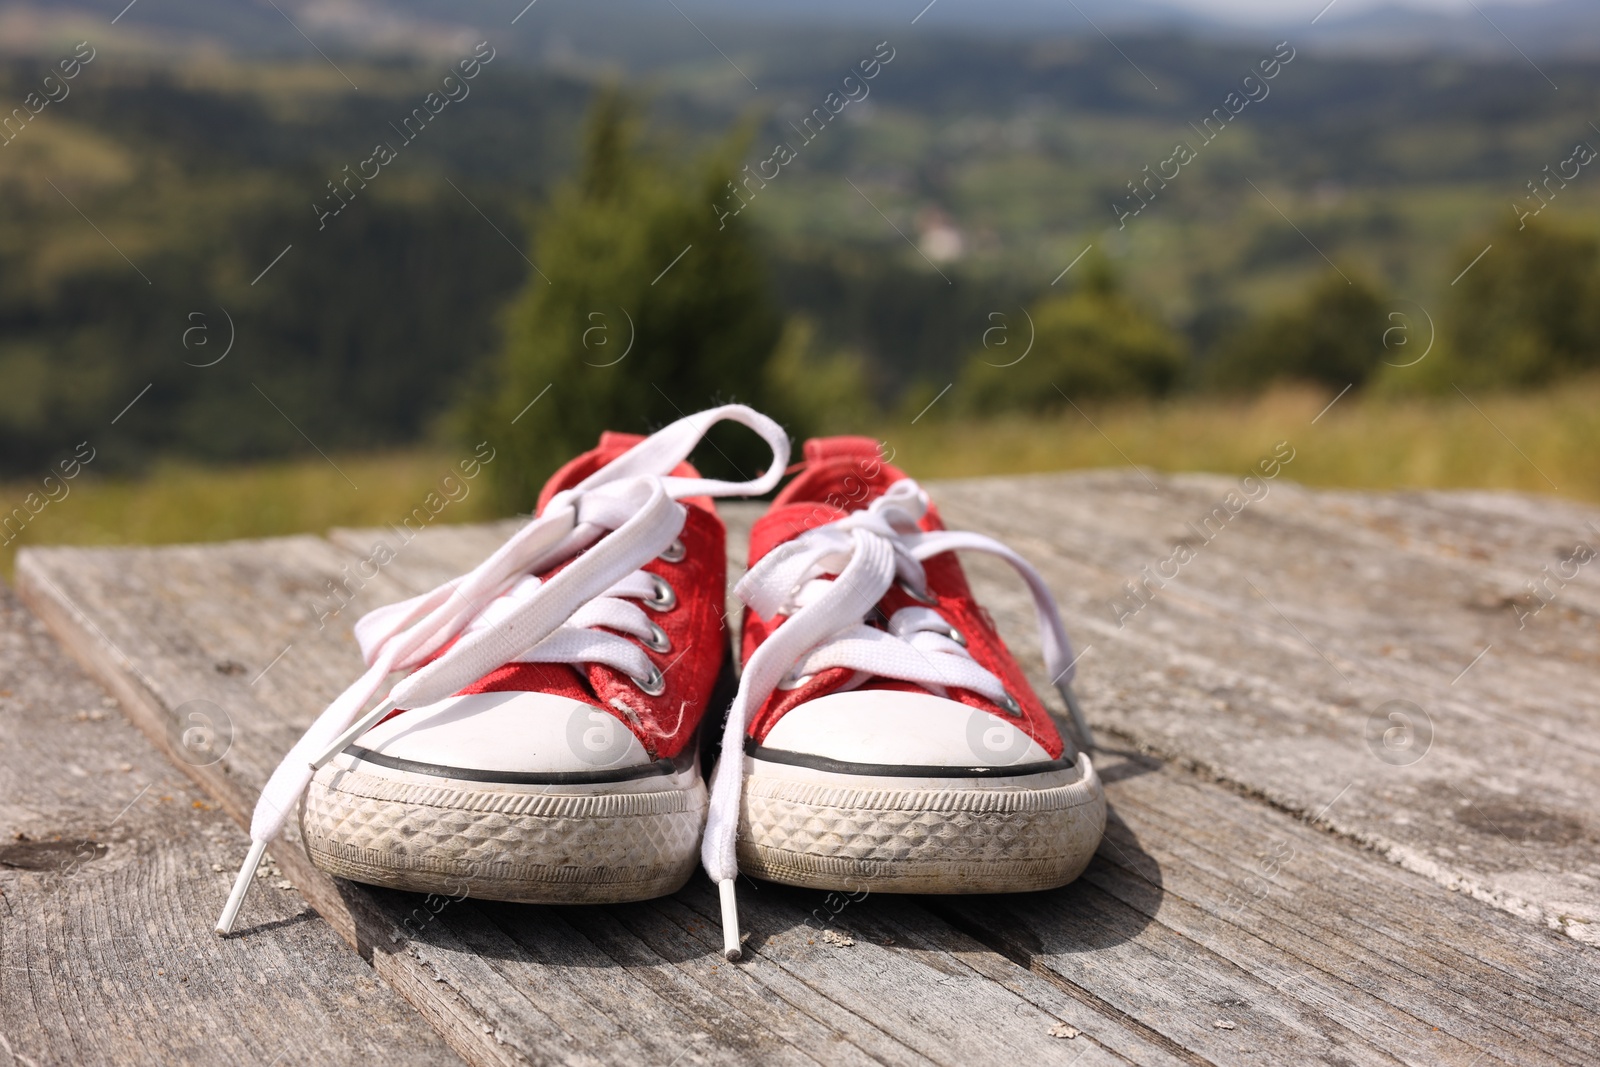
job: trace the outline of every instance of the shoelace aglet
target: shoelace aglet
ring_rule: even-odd
[[[742,956],[741,938],[735,896],[735,881],[731,879],[719,882],[725,957],[730,962],[738,961]]]
[[[363,715],[324,750],[310,765],[314,773],[319,770],[378,721],[394,709],[395,705],[385,701]]]
[[[227,902],[216,927],[216,932],[220,935],[225,936],[231,933],[239,912],[267,847],[265,841],[253,841],[238,875]]]
[[[1094,739],[1080,706],[1069,684],[1064,681],[1058,683],[1057,688],[1067,708],[1082,748],[1087,751],[1095,747]]]

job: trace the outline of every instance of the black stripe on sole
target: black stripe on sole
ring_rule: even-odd
[[[567,785],[602,784],[636,780],[652,777],[670,777],[693,767],[695,751],[692,743],[680,756],[673,760],[661,759],[649,764],[571,772],[520,772],[449,767],[384,755],[355,745],[348,746],[343,752],[363,762],[399,771],[455,780],[508,785]]]
[[[1076,766],[1076,759],[1065,756],[1055,760],[1000,766],[956,766],[853,763],[814,755],[769,748],[759,744],[753,739],[747,739],[744,752],[753,758],[767,762],[810,768],[834,773],[867,776],[931,778],[1001,778],[1018,777],[1070,769]]]

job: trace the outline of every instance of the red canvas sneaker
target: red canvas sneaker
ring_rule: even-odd
[[[732,881],[740,872],[803,887],[912,893],[988,893],[1047,889],[1072,881],[1090,861],[1104,829],[1106,800],[1085,748],[1092,742],[1070,690],[1073,656],[1051,595],[1035,569],[1005,546],[983,535],[946,531],[923,489],[879,458],[877,442],[862,437],[808,441],[803,469],[751,531],[750,569],[735,589],[747,606],[743,637],[744,672],[728,717],[701,858],[722,892],[726,955],[740,955]],[[1072,716],[1078,744],[1068,744],[967,585],[956,550],[984,551],[1008,561],[1025,580],[1034,598],[1046,666]]]
[[[743,405],[727,405],[678,421],[646,439],[614,433],[557,472],[543,491],[535,518],[477,568],[421,596],[374,611],[355,625],[369,670],[324,712],[273,773],[253,813],[251,850],[217,929],[229,932],[264,849],[305,796],[300,828],[310,857],[322,869],[340,877],[406,890],[540,903],[616,902],[649,898],[677,891],[691,875],[707,804],[698,752],[699,727],[726,660],[724,528],[711,497],[766,493],[781,479],[790,447],[781,426]],[[766,475],[744,484],[702,479],[684,460],[708,427],[726,419],[759,432],[774,452]],[[367,711],[393,671],[408,673]]]

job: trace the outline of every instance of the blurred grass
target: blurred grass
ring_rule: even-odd
[[[894,450],[893,461],[919,478],[961,477],[1139,464],[1158,470],[1243,473],[1286,439],[1296,450],[1282,477],[1311,486],[1359,488],[1474,488],[1519,490],[1600,502],[1600,381],[1587,379],[1544,392],[1517,394],[1398,399],[1346,395],[1318,418],[1334,395],[1308,389],[1280,389],[1251,400],[1190,397],[1164,403],[1090,408],[1050,417],[939,420],[937,405],[916,422],[890,420],[870,430]],[[418,450],[336,459],[346,478],[320,458],[234,467],[167,465],[139,479],[96,479],[89,470],[72,482],[70,495],[41,509],[18,538],[0,549],[0,569],[10,578],[16,549],[24,545],[194,542],[324,531],[338,525],[378,525],[400,522],[454,471],[455,456],[442,451]],[[495,514],[485,478],[479,476],[464,497],[441,508],[433,523],[483,521]],[[7,512],[40,486],[35,480],[0,483],[0,504]]]
[[[895,463],[922,478],[958,477],[1137,464],[1164,471],[1245,472],[1281,441],[1289,441],[1297,454],[1281,476],[1310,486],[1370,489],[1425,488],[1472,488],[1517,490],[1600,502],[1600,379],[1570,382],[1549,391],[1464,397],[1453,389],[1443,396],[1392,398],[1348,394],[1323,413],[1336,394],[1308,388],[1279,388],[1255,398],[1235,400],[1190,396],[1163,403],[1089,408],[1046,418],[1015,416],[984,422],[919,420],[916,424],[889,428],[880,435],[896,451]]]
[[[326,531],[329,527],[398,524],[435,493],[445,502],[428,525],[477,521],[493,517],[485,475],[467,481],[454,466],[460,457],[450,452],[419,450],[337,458],[338,471],[321,458],[237,466],[164,465],[137,479],[96,479],[90,467],[70,483],[68,496],[45,505],[14,540],[0,548],[0,567],[9,581],[18,547],[47,544],[152,544],[222,540]],[[40,488],[38,479],[0,483],[0,505],[7,514]],[[440,490],[441,479],[454,475],[449,495]]]

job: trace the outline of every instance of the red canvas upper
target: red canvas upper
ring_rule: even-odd
[[[770,509],[752,527],[749,560],[751,566],[777,546],[814,527],[824,525],[866,506],[905,474],[882,459],[877,440],[860,437],[813,438],[804,445],[804,467],[778,495]],[[976,602],[955,553],[942,553],[923,562],[930,594],[938,600],[930,605],[966,637],[968,650],[977,662],[998,677],[1022,709],[1018,720],[984,697],[963,689],[950,688],[948,697],[1013,722],[1055,759],[1062,755],[1065,744],[1050,715],[1000,637],[986,611]],[[797,689],[777,689],[752,719],[750,734],[760,744],[780,719],[796,706],[837,690],[855,674],[850,668],[823,670]],[[745,662],[787,617],[765,620],[748,608],[744,615],[742,653]],[[920,603],[895,585],[876,606],[885,618],[904,607]],[[921,692],[916,684],[892,679],[872,679],[859,688]],[[944,530],[936,508],[930,507],[920,526],[926,531]]]
[[[507,663],[455,695],[510,691],[545,692],[585,702],[612,714],[633,732],[652,759],[672,759],[684,751],[702,717],[727,653],[724,604],[726,577],[725,528],[710,497],[683,498],[688,516],[679,538],[686,551],[678,563],[656,558],[641,568],[668,581],[678,600],[670,610],[649,615],[670,639],[670,650],[661,654],[641,645],[645,655],[663,672],[665,688],[660,696],[650,697],[623,673],[603,664]],[[575,458],[552,475],[540,494],[536,516],[557,492],[574,486],[645,438],[636,435],[605,432],[596,448]],[[700,477],[692,466],[684,462],[672,471],[673,476]],[[556,574],[571,560],[538,574],[542,579]]]

